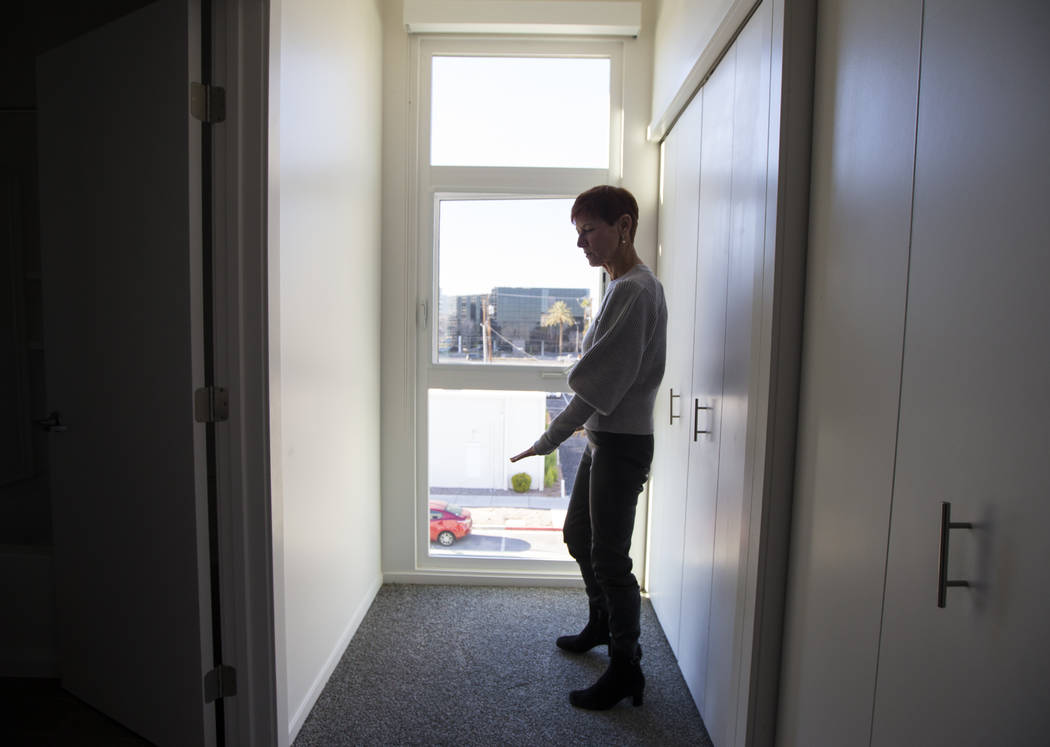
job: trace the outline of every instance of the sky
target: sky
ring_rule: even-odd
[[[600,168],[609,167],[610,65],[609,59],[473,57],[433,57],[432,70],[431,121],[431,161],[432,165]]]
[[[439,216],[439,292],[443,295],[461,295],[485,293],[498,286],[569,288],[592,288],[592,298],[596,298],[601,271],[591,267],[576,244],[576,231],[569,218],[572,199],[528,199],[520,200],[441,200]]]
[[[547,58],[436,56],[432,60],[431,163],[435,165],[476,166],[607,168],[609,160],[610,60],[606,58]],[[576,243],[576,232],[569,218],[572,199],[532,199],[460,200],[442,199],[439,211],[438,270],[440,295],[483,294],[498,286],[569,288],[590,287],[595,299],[601,271],[590,267]]]

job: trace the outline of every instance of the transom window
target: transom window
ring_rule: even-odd
[[[608,168],[610,127],[610,60],[606,58],[465,56],[433,56],[432,61],[430,156],[431,165],[569,168]]]

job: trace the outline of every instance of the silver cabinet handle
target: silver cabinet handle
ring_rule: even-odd
[[[713,410],[713,407],[709,406],[701,406],[698,399],[694,399],[694,431],[693,438],[694,442],[697,441],[697,437],[701,434],[709,434],[713,433],[710,429],[704,430],[699,429],[698,421],[700,410]]]
[[[940,541],[938,579],[937,606],[941,608],[946,607],[947,588],[952,587],[970,587],[969,581],[963,580],[948,580],[947,575],[949,552],[949,543],[950,529],[973,529],[973,524],[969,522],[951,522],[951,502],[942,502],[941,509]]]
[[[681,395],[675,395],[672,387],[670,390],[670,396],[669,409],[670,415],[669,424],[673,425],[676,418],[681,418],[681,414],[675,415],[674,412],[674,405],[676,399],[680,399]]]

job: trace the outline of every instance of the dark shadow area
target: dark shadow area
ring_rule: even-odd
[[[2,743],[12,745],[53,745],[70,746],[103,745],[148,747],[152,743],[138,736],[61,688],[58,679],[12,678],[0,678],[0,712]]]

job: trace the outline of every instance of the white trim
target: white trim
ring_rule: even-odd
[[[565,390],[565,379],[558,367],[522,366],[467,366],[434,363],[436,341],[434,332],[438,294],[436,272],[436,206],[439,198],[517,196],[543,198],[570,198],[597,183],[617,183],[622,177],[622,118],[615,115],[623,109],[624,45],[622,41],[587,39],[487,39],[456,37],[416,37],[411,41],[410,76],[414,95],[409,111],[410,130],[408,172],[414,187],[415,205],[410,206],[410,237],[416,271],[415,301],[417,311],[425,302],[431,309],[427,325],[417,312],[413,328],[415,365],[411,368],[414,384],[415,501],[413,511],[413,536],[411,564],[406,556],[404,565],[415,570],[386,575],[387,579],[435,579],[446,582],[509,583],[519,578],[531,583],[570,584],[579,572],[574,562],[506,558],[430,557],[428,538],[422,530],[427,521],[428,467],[428,388],[440,388],[556,391]],[[608,169],[437,167],[429,166],[430,58],[448,55],[608,58],[610,62],[610,148]]]
[[[514,0],[494,0],[483,2],[475,0],[404,0],[403,15],[406,30],[410,33],[530,34],[545,35],[591,35],[636,37],[641,31],[641,2],[601,2]]]
[[[611,169],[470,167],[429,166],[430,182],[435,190],[443,199],[461,199],[527,196],[544,198],[559,197],[573,198],[586,189],[609,180]],[[616,128],[611,128],[610,135],[611,140]]]
[[[428,364],[427,369],[430,389],[459,389],[505,391],[569,392],[567,381],[567,370],[561,367],[536,365],[500,366],[500,376],[496,380],[483,364],[472,365],[458,364]]]
[[[382,576],[377,576],[368,592],[356,609],[339,639],[311,684],[303,700],[295,710],[289,721],[288,728],[288,744],[292,744],[323,690],[372,604],[383,582]]]
[[[287,643],[284,552],[283,447],[281,439],[282,428],[280,346],[280,181],[270,175],[280,175],[280,89],[282,0],[270,0],[267,15],[269,32],[265,41],[268,57],[261,72],[265,80],[268,106],[265,112],[267,127],[262,156],[266,165],[266,234],[260,248],[265,254],[266,307],[260,313],[267,326],[266,334],[267,356],[264,362],[268,383],[266,431],[269,436],[269,475],[272,571],[271,585],[272,593],[270,613],[273,617],[274,682],[272,686],[276,701],[276,719],[274,739],[271,744],[287,747],[288,704]]]
[[[525,587],[538,587],[583,589],[584,585],[578,571],[572,576],[508,573],[459,573],[447,571],[431,571],[421,570],[414,572],[390,572],[384,574],[384,583],[423,584],[442,585],[446,584],[465,585],[491,585]]]
[[[271,518],[267,318],[267,149],[268,66],[270,2],[220,0],[212,3],[214,83],[226,89],[227,119],[214,128],[214,208],[215,377],[231,394],[231,419],[216,426],[217,489],[219,498],[222,635],[224,661],[237,669],[238,696],[225,701],[226,744],[277,745],[279,714],[274,636],[275,620]]]
[[[647,137],[650,142],[662,142],[694,96],[715,69],[727,50],[731,47],[737,36],[761,2],[761,0],[735,0],[729,8],[707,45],[703,50],[665,110],[653,119],[647,129]]]

